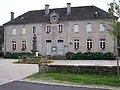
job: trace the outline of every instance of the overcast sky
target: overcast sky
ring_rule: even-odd
[[[73,7],[78,6],[83,6],[94,5],[98,7],[107,11],[108,7],[107,3],[109,3],[113,1],[114,0],[1,0],[0,3],[0,25],[1,25],[9,21],[10,19],[10,12],[14,12],[15,13],[15,17],[16,17],[28,11],[33,10],[38,10],[43,9],[45,8],[45,4],[49,4],[50,6],[50,8],[59,8],[66,7],[66,3],[71,3],[72,8]]]

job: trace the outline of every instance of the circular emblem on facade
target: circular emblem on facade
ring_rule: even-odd
[[[53,25],[54,24],[58,23],[59,17],[59,15],[55,12],[53,12],[50,17],[50,21]]]

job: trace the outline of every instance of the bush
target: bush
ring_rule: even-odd
[[[27,57],[33,56],[33,54],[28,52],[16,53],[6,52],[4,56],[4,58],[11,59],[17,59],[21,58],[25,55]]]
[[[115,58],[114,54],[110,52],[105,53],[99,52],[84,52],[86,53],[79,52],[75,54],[71,52],[67,52],[69,53],[66,53],[66,59],[73,60],[114,60]]]
[[[4,53],[5,52],[0,52],[0,57],[3,57]]]
[[[66,55],[66,59],[70,60],[74,59],[73,58],[74,53],[70,52],[67,52]]]

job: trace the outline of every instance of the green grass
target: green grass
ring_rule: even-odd
[[[27,79],[34,80],[38,80],[36,81],[43,80],[50,80],[48,81],[54,80],[65,82],[65,81],[70,83],[81,84],[97,85],[104,85],[115,86],[120,87],[120,77],[118,77],[114,75],[110,75],[96,74],[89,74],[85,73],[79,74],[63,73],[45,73],[43,74],[37,73],[33,75],[27,77]]]

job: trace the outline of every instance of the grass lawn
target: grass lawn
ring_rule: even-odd
[[[120,87],[120,77],[118,77],[114,75],[110,75],[96,74],[90,74],[84,73],[78,74],[64,73],[54,73],[48,72],[50,73],[45,73],[43,74],[37,73],[33,75],[27,77],[27,79],[34,80],[38,80],[36,81],[43,80],[47,80],[51,81],[52,80],[56,80],[61,82],[65,82],[65,81],[70,83],[81,84],[97,85],[104,85],[115,86]]]

